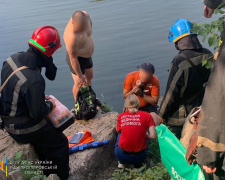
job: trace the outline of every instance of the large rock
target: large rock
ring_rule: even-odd
[[[8,160],[12,158],[17,152],[21,151],[23,152],[22,157],[23,160],[33,160],[37,159],[37,157],[36,153],[35,153],[32,145],[28,144],[20,144],[13,140],[9,134],[5,131],[0,130],[0,158],[1,156],[0,163],[2,160],[5,164],[6,160],[6,156]]]
[[[107,139],[110,141],[110,145],[103,147],[98,147],[98,148],[81,151],[70,155],[70,176],[75,179],[83,180],[94,179],[98,179],[98,175],[103,171],[115,161],[114,148],[115,143],[116,139],[116,133],[115,129],[117,121],[118,113],[113,112],[105,114],[99,112],[95,119],[87,121],[77,121],[71,126],[67,129],[64,132],[66,136],[72,135],[78,131],[88,130],[92,133],[95,140],[100,141]]]
[[[0,170],[0,179],[3,180],[23,180],[23,176],[21,172],[18,170],[17,170],[10,172],[7,173],[7,178],[6,176],[6,172],[2,170]]]
[[[115,129],[116,126],[118,113],[114,112],[106,113],[104,114],[100,111],[94,119],[87,121],[81,120],[77,121],[63,132],[67,136],[72,135],[79,131],[88,130],[92,133],[95,140],[100,141],[107,139],[110,141],[110,145],[103,147],[99,147],[95,149],[90,149],[75,153],[70,155],[70,169],[71,167],[70,173],[72,178],[81,180],[83,179],[87,180],[88,179],[96,179],[98,174],[102,171],[106,169],[115,160],[114,151],[114,146],[116,138],[116,134]],[[1,156],[0,162],[2,161],[5,163],[6,158],[11,159],[17,152],[21,151],[23,152],[22,159],[25,160],[36,160],[37,158],[32,146],[28,144],[22,145],[24,144],[19,144],[12,139],[8,134],[8,133],[0,130],[0,158]],[[15,175],[18,171],[14,172],[10,172],[10,168],[8,166],[8,171],[9,177],[7,178],[15,179]],[[0,179],[5,179],[5,172],[0,170]],[[53,176],[49,179],[56,179]],[[3,169],[5,170],[5,164]],[[20,175],[16,177],[21,177]]]

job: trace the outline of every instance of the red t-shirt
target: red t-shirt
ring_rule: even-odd
[[[133,152],[138,152],[147,148],[147,138],[146,131],[152,126],[156,126],[152,117],[149,113],[142,111],[138,111],[137,113],[133,114],[129,113],[129,111],[126,111],[126,112],[119,115],[118,119],[117,128],[116,127],[117,132],[121,132],[121,135],[119,141],[119,147],[126,151]]]

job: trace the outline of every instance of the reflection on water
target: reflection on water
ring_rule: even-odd
[[[103,94],[108,104],[114,107],[114,110],[121,110],[123,105],[122,91],[123,87],[123,80],[128,72],[136,70],[137,65],[141,64],[142,62],[149,61],[155,65],[156,69],[156,75],[160,79],[161,87],[161,95],[163,95],[165,88],[168,74],[167,70],[172,59],[177,53],[173,44],[168,42],[168,30],[171,24],[178,18],[186,18],[192,21],[199,22],[208,22],[212,20],[203,18],[203,5],[201,0],[193,0],[185,1],[175,0],[171,1],[159,0],[155,1],[143,0],[138,1],[122,0],[108,0],[97,2],[91,2],[86,0],[49,1],[12,0],[8,1],[4,0],[1,4],[0,9],[0,37],[1,41],[0,56],[1,64],[10,54],[27,49],[27,42],[36,27],[44,25],[51,25],[56,27],[59,31],[62,38],[64,29],[71,15],[77,10],[85,10],[90,13],[93,23],[93,35],[95,43],[95,52],[93,57],[94,65],[94,74],[93,87],[99,97]],[[54,61],[58,68],[57,79],[53,82],[46,80],[47,87],[46,94],[52,94],[71,109],[74,104],[72,93],[72,89],[73,81],[71,77],[70,72],[65,60],[66,52],[64,43],[63,47],[54,54]]]

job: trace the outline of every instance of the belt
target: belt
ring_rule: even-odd
[[[28,116],[22,116],[14,117],[2,116],[2,118],[4,122],[4,124],[14,124],[19,123],[17,124],[21,123],[25,123],[30,121],[32,119]]]
[[[47,122],[46,119],[44,119],[37,124],[31,127],[23,129],[16,129],[14,128],[15,124],[9,124],[6,126],[4,126],[4,130],[5,128],[8,133],[20,135],[21,134],[28,134],[36,131],[43,127]]]
[[[136,152],[132,152],[123,150],[123,149],[118,146],[120,150],[123,154],[130,155],[135,155],[140,154],[146,151],[144,150],[146,149]]]

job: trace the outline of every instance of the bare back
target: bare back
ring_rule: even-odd
[[[64,34],[64,41],[66,45],[67,52],[70,54],[71,53],[81,57],[88,58],[92,56],[94,51],[94,42],[92,36],[92,27],[91,20],[89,14],[85,11],[83,11],[85,14],[89,19],[87,26],[85,30],[81,32],[74,32],[73,28],[72,19],[71,17],[65,29]]]

